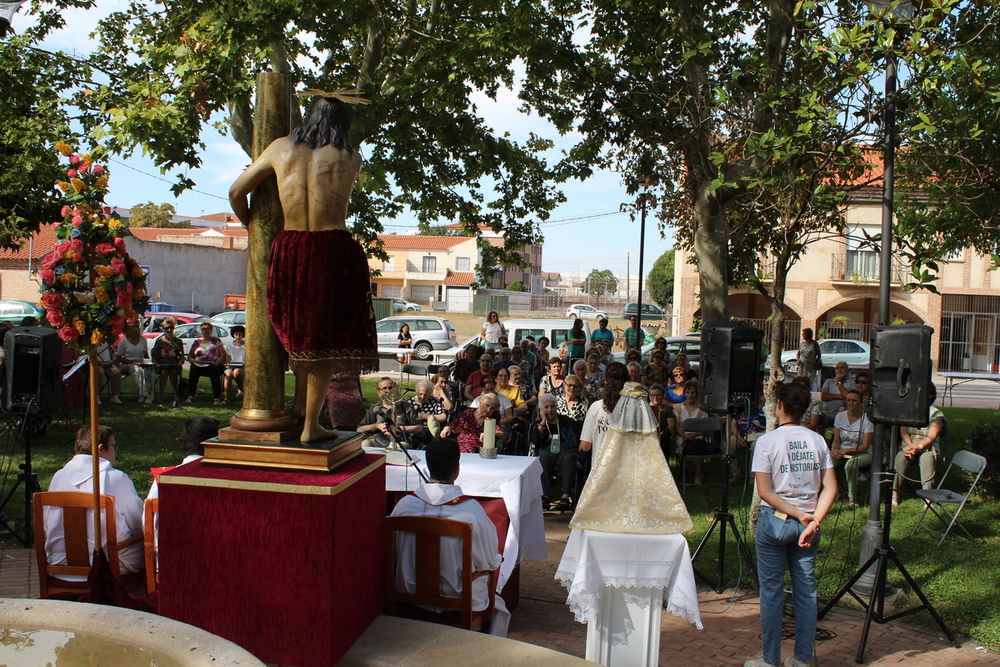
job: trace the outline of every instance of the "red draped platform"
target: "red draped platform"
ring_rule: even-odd
[[[199,627],[237,643],[265,662],[306,667],[335,664],[383,609],[382,571],[385,494],[384,456],[367,454],[329,474],[304,473],[213,467],[195,461],[160,475],[159,556],[159,606],[162,615]]]

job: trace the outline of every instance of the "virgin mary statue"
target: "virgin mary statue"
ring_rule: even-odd
[[[569,527],[578,530],[592,530],[610,533],[649,534],[657,535],[683,533],[694,527],[660,447],[654,415],[645,399],[646,392],[640,383],[625,383],[610,419],[609,426]]]

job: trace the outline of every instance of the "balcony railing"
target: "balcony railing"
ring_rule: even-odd
[[[878,253],[871,251],[848,251],[847,253],[831,255],[831,280],[835,281],[850,282],[861,285],[880,282],[880,266]],[[891,270],[891,281],[895,283],[902,283],[906,275],[909,271],[909,267],[897,258],[893,258]]]

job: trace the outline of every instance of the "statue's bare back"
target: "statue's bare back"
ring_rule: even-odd
[[[295,144],[287,136],[271,143],[248,170],[231,187],[231,199],[236,216],[246,224],[249,220],[249,211],[246,207],[245,195],[271,174],[275,175],[284,216],[284,229],[291,231],[347,230],[346,222],[349,199],[362,165],[362,157],[357,153],[335,148],[329,145],[313,150],[303,143]]]

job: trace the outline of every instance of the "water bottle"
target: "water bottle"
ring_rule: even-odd
[[[550,451],[554,454],[559,454],[561,446],[560,441],[560,436],[558,432],[557,432],[551,436]]]

